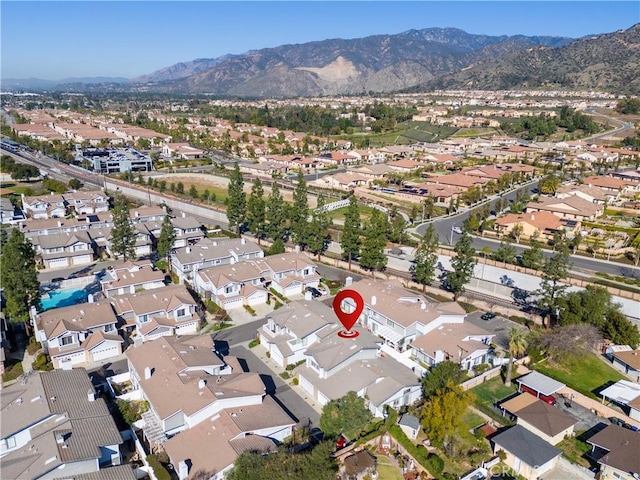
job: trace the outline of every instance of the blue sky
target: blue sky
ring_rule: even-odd
[[[69,77],[104,76],[135,77],[179,62],[202,58],[213,58],[229,53],[237,54],[251,50],[332,38],[356,38],[377,34],[396,34],[407,30],[435,27],[456,27],[475,34],[504,35],[555,35],[576,37],[625,29],[640,21],[640,5],[639,1],[495,1],[318,1],[196,2],[170,1],[72,1],[68,2],[48,1],[2,0],[0,10],[1,26],[1,78],[39,78],[56,80]]]

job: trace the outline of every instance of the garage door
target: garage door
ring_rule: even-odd
[[[85,352],[79,352],[75,353],[57,357],[58,368],[66,369],[70,369],[75,365],[81,363],[85,361]]]
[[[92,351],[93,357],[93,361],[95,362],[119,355],[119,350],[117,345],[113,345],[111,346],[100,346]]]
[[[274,348],[271,349],[271,354],[272,358],[275,362],[281,366],[284,366],[283,359],[283,357],[281,353],[278,348],[274,345]]]
[[[240,308],[241,308],[243,304],[242,298],[237,299],[226,302],[224,302],[223,306],[225,309]]]
[[[61,258],[63,259],[53,259],[48,261],[49,268],[63,268],[68,266],[68,262],[66,258]]]
[[[91,256],[89,255],[81,255],[77,256],[73,256],[73,264],[76,265],[85,265],[89,263],[91,263]]]
[[[312,395],[314,395],[314,388],[312,384],[304,377],[301,375],[299,375],[299,385],[306,391]]]

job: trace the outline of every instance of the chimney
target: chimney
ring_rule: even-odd
[[[178,467],[178,476],[179,480],[186,480],[188,476],[189,470],[187,463],[184,461],[180,461]]]
[[[198,383],[198,387],[199,389],[203,389],[206,385],[206,380],[202,379],[200,379]]]
[[[59,433],[57,434],[56,435],[56,442],[59,446],[60,445],[64,443],[64,435]]]
[[[426,303],[422,302],[421,303],[421,307],[420,305],[421,310],[425,310],[426,308]]]
[[[535,216],[533,213],[531,216],[531,220],[535,220]]]
[[[88,302],[89,303],[93,303],[94,301],[94,295],[90,293],[87,298]]]
[[[376,296],[372,296],[371,299],[371,305],[374,306],[376,305],[377,301],[377,300]]]
[[[139,211],[136,210],[135,212],[135,216],[137,219],[140,215]]]
[[[345,287],[351,286],[353,282],[353,278],[349,276],[345,278]]]
[[[60,227],[62,227],[62,221],[60,220],[57,221],[57,226]]]
[[[295,247],[295,253],[300,253],[300,247],[301,246],[297,245]]]
[[[186,253],[191,253],[191,248],[192,247],[188,246],[186,248]]]
[[[95,401],[96,395],[93,389],[89,389],[87,393],[88,401],[91,402]]]
[[[244,238],[241,239],[241,244],[244,245],[246,244],[246,239]]]
[[[305,291],[304,298],[307,302],[308,301],[312,300],[312,295],[310,291]]]
[[[151,367],[145,367],[144,372],[144,376],[145,380],[148,379],[150,379],[152,375],[152,371]]]

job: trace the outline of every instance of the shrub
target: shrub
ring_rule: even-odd
[[[152,454],[147,456],[147,460],[150,466],[153,470],[157,480],[172,480],[169,473],[154,454]]]
[[[427,459],[427,469],[433,474],[437,476],[441,474],[444,469],[444,460],[440,457],[433,453],[429,453]]]
[[[293,364],[291,364],[287,365],[286,370],[290,371],[303,364],[307,361],[305,360],[301,360]]]
[[[297,377],[292,380],[293,385],[297,385],[296,386],[299,384],[299,380]]]
[[[49,371],[53,370],[53,366],[49,356],[41,352],[37,356],[33,363],[32,362],[32,367],[34,370]]]
[[[284,305],[280,302],[276,300],[274,306],[274,310],[276,310],[283,306]]]
[[[256,312],[255,311],[251,306],[247,305],[243,305],[244,309],[253,316],[256,316]]]
[[[137,421],[141,419],[142,413],[146,412],[149,408],[149,403],[146,401],[129,401],[117,399],[115,401],[118,408],[125,422],[130,425]]]
[[[29,338],[29,342],[27,346],[27,351],[30,355],[34,355],[41,347],[40,343],[36,340],[34,336],[33,336]]]
[[[280,373],[281,378],[285,379],[285,380],[290,378],[290,374],[289,373],[285,371],[285,372]]]
[[[259,338],[256,338],[252,340],[248,343],[249,348],[253,348],[261,343]]]

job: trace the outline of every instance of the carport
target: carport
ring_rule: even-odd
[[[519,385],[519,391],[521,391],[523,385],[536,392],[538,397],[541,395],[547,396],[551,396],[566,385],[553,379],[538,372],[534,371],[515,380]]]

